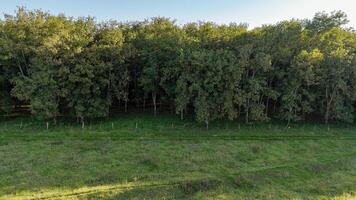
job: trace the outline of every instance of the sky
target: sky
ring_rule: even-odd
[[[166,17],[177,20],[177,24],[183,24],[188,22],[205,21],[212,21],[220,24],[224,23],[227,24],[232,22],[239,23],[247,23],[251,28],[267,24],[275,23],[283,20],[312,18],[316,12],[323,11],[330,12],[336,10],[341,10],[346,12],[350,21],[349,26],[356,28],[356,0],[0,0],[0,12],[3,14],[13,14],[17,6],[23,6],[29,9],[40,9],[55,14],[63,14],[74,17],[87,16],[95,17],[97,21],[101,21],[113,19],[124,22],[142,20],[157,16]]]

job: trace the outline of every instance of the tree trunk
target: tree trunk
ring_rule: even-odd
[[[329,106],[327,106],[325,116],[325,124],[328,124],[329,118]]]
[[[182,109],[180,113],[181,120],[185,119],[184,118],[183,114],[184,116],[184,110]]]
[[[245,119],[245,123],[248,124],[249,122],[249,116],[248,109],[246,110]]]
[[[136,98],[136,109],[139,110],[140,108],[140,103],[139,98]]]
[[[84,117],[82,116],[80,116],[81,123],[82,125],[82,129],[86,128],[85,127],[84,121]]]
[[[143,110],[145,113],[146,108],[145,110],[146,104],[146,98],[144,96],[143,101]]]
[[[329,109],[330,105],[329,107],[328,94],[329,96],[328,92],[328,88],[326,88],[325,92],[326,106],[325,114],[324,119],[325,124],[328,124],[329,118],[329,111],[330,107]]]
[[[161,113],[162,109],[162,99],[159,99],[159,105],[158,103],[159,107],[158,109]]]
[[[245,112],[245,122],[246,124],[249,123],[249,100],[248,98],[247,104],[245,110],[246,114]]]
[[[209,121],[207,120],[205,121],[206,125],[206,129],[208,132],[209,128]]]
[[[170,104],[170,112],[173,116],[175,113],[174,104]]]
[[[269,106],[270,98],[271,97],[267,96],[266,106],[266,110],[265,113],[266,111],[266,116],[268,116]],[[271,88],[272,82],[272,80],[269,80],[268,83],[268,88]]]
[[[20,63],[18,59],[16,59],[18,66],[19,69],[22,76],[23,77],[25,77],[25,75]]]
[[[127,113],[127,102],[129,101],[125,100],[125,106],[124,110],[125,108],[125,113]]]
[[[267,96],[266,106],[265,113],[266,111],[266,116],[268,116],[269,100],[271,99],[268,97]]]
[[[156,118],[157,111],[156,98],[156,93],[154,92],[152,93],[152,97],[154,108],[154,115]]]
[[[291,106],[289,108],[289,113],[287,126],[288,128],[291,121],[290,113],[292,113],[292,109],[293,110]]]

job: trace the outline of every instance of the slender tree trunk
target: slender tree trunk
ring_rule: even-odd
[[[335,96],[335,92],[337,92],[336,87],[337,87],[336,85],[330,89],[332,90],[330,92],[328,87],[327,86],[326,93],[326,100],[327,104],[326,107],[325,120],[325,124],[328,124],[330,116],[330,110],[333,100]],[[330,95],[330,100],[328,100],[328,99]]]
[[[159,99],[159,103],[158,105],[159,107],[158,109],[161,113],[162,109],[162,99]]]
[[[328,94],[329,96],[328,92],[328,88],[326,88],[325,92],[326,106],[325,114],[324,119],[325,124],[328,124],[329,116],[329,109],[330,105],[329,107]]]
[[[266,116],[268,116],[269,104],[270,98],[271,97],[267,96],[266,105],[266,109],[265,113],[266,111]],[[268,81],[268,87],[271,88],[272,83],[271,82],[273,81],[270,81],[272,80]]]
[[[246,114],[245,112],[245,122],[246,124],[249,123],[249,100],[248,98],[247,104],[245,110]]]
[[[209,121],[207,120],[205,121],[206,127],[207,132],[209,129]]]
[[[24,71],[23,70],[21,66],[21,64],[19,60],[20,59],[16,59],[18,67],[23,78],[24,77],[25,77]],[[16,53],[14,52],[13,52],[14,54]]]
[[[246,110],[245,119],[245,123],[248,124],[249,122],[249,116],[248,109]]]
[[[143,101],[143,110],[145,113],[146,107],[145,109],[146,105],[146,98],[144,96]]]
[[[289,114],[288,119],[287,128],[289,125],[291,120],[290,113],[292,113],[292,108],[290,105],[289,110]]]
[[[21,53],[24,61],[26,71],[27,69],[28,71],[28,67],[27,60],[24,54],[23,49],[21,49]]]
[[[138,97],[136,100],[136,107],[138,111],[140,108],[140,102]]]
[[[20,64],[18,64],[18,67],[23,78],[24,77],[25,77],[22,67],[21,68]]]
[[[328,124],[329,118],[329,106],[327,105],[325,116],[325,124]]]
[[[86,128],[85,127],[84,121],[84,117],[82,116],[80,116],[81,123],[82,125],[82,129]]]
[[[154,92],[152,93],[152,97],[154,108],[154,115],[156,118],[157,111],[156,98],[156,93]]]
[[[124,110],[125,108],[125,113],[127,113],[127,102],[128,102],[126,98],[125,102],[125,106]]]
[[[181,120],[185,119],[184,118],[183,114],[184,116],[184,110],[182,109],[180,113]]]
[[[169,104],[170,106],[170,112],[173,116],[175,112],[174,110],[176,110],[174,108],[174,104]]]

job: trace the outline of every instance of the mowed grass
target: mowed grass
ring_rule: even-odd
[[[284,123],[274,122],[246,125],[238,122],[220,121],[214,122],[208,131],[200,124],[189,118],[182,121],[175,116],[163,115],[155,118],[146,115],[124,115],[103,120],[98,120],[86,123],[83,130],[80,125],[68,120],[61,120],[57,126],[50,124],[48,131],[45,123],[35,121],[29,118],[1,119],[0,124],[0,199],[356,199],[356,125],[336,124],[328,126],[317,124],[292,124],[287,127]]]

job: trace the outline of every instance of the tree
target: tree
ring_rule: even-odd
[[[240,86],[240,94],[236,100],[236,104],[244,109],[245,115],[245,121],[247,124],[250,120],[257,121],[263,121],[268,119],[265,104],[265,99],[271,98],[275,98],[275,92],[270,89],[270,85],[268,83],[269,78],[266,74],[272,70],[271,61],[271,56],[265,52],[263,37],[264,37],[263,33],[260,29],[256,29],[251,32],[245,34],[235,42],[239,45],[235,51],[237,52],[239,65],[244,71],[242,76],[242,80]]]
[[[352,71],[352,65],[351,67],[352,58],[349,54],[349,50],[345,47],[345,38],[347,37],[348,33],[339,28],[335,28],[325,33],[321,36],[320,47],[324,55],[324,58],[321,69],[318,74],[320,81],[319,91],[324,91],[319,95],[324,98],[319,99],[322,104],[319,108],[320,113],[324,114],[324,121],[327,125],[330,119],[346,121],[353,121],[353,116],[352,97],[350,84],[348,82],[350,79],[350,75]]]
[[[318,90],[315,91],[319,97],[318,101],[322,103],[316,108],[320,114],[324,116],[324,122],[327,124],[331,118],[332,120],[353,121],[353,109],[352,102],[354,101],[352,93],[352,87],[349,81],[352,79],[353,69],[352,63],[353,55],[352,51],[354,51],[352,47],[348,45],[349,42],[352,37],[349,31],[342,28],[348,21],[345,13],[338,11],[330,14],[324,13],[317,13],[314,18],[306,23],[306,30],[308,38],[308,44],[313,45],[320,49],[320,50],[324,56],[320,69],[317,73],[319,84]]]
[[[177,68],[179,67],[181,55],[181,33],[176,25],[168,19],[162,18],[153,18],[151,22],[144,26],[139,38],[142,42],[139,48],[142,66],[142,75],[140,78],[140,84],[142,87],[144,92],[144,96],[151,95],[154,109],[154,117],[157,113],[157,97],[164,101],[165,97],[169,101],[174,100],[175,86],[175,81],[177,73]]]
[[[131,48],[124,45],[125,39],[122,30],[117,22],[113,22],[109,24],[103,24],[103,28],[99,29],[95,37],[95,44],[91,49],[94,55],[90,58],[95,58],[100,61],[109,66],[107,73],[107,77],[109,84],[107,90],[106,99],[109,103],[109,107],[114,99],[115,100],[124,101],[126,106],[128,101],[128,87],[130,79],[128,66],[126,62],[132,55]],[[103,76],[102,79],[106,79]],[[125,110],[127,109],[125,105]]]
[[[56,124],[56,118],[59,114],[59,103],[60,91],[58,85],[58,75],[55,67],[56,65],[53,60],[50,59],[42,60],[42,58],[35,58],[31,60],[30,69],[27,77],[16,77],[13,81],[15,85],[11,93],[20,100],[29,101],[32,114],[34,114],[38,119],[43,120],[53,119]]]
[[[289,70],[292,64],[294,58],[299,54],[303,47],[304,43],[304,36],[303,27],[301,22],[296,20],[292,20],[288,21],[283,21],[273,25],[264,26],[261,31],[263,32],[262,41],[258,46],[263,49],[264,52],[268,52],[271,58],[271,68],[267,71],[265,75],[267,79],[268,85],[267,87],[269,95],[266,98],[266,112],[267,116],[271,114],[276,117],[280,117],[280,113],[282,112],[282,117],[284,116],[283,113],[282,97],[284,97],[285,87],[290,81],[288,80],[289,76]]]
[[[11,86],[10,81],[12,78],[11,73],[9,73],[7,68],[6,68],[5,64],[8,58],[6,51],[6,47],[5,45],[7,41],[5,40],[4,33],[5,31],[3,27],[4,26],[4,22],[0,20],[0,87],[0,113],[5,113],[10,111],[12,106],[11,95],[10,96]]]
[[[306,29],[311,31],[315,33],[318,33],[327,31],[336,27],[340,27],[348,23],[349,21],[347,18],[347,14],[341,11],[334,11],[329,14],[325,12],[317,12],[312,20],[305,20],[305,23]]]
[[[189,103],[193,104],[197,120],[206,124],[208,130],[210,120],[211,121],[220,118],[227,117],[232,120],[238,115],[234,103],[236,86],[238,86],[242,71],[237,65],[236,57],[234,56],[233,52],[226,50],[209,50],[201,49],[186,54],[187,57],[186,62],[183,67],[182,74],[178,81],[177,93],[178,95],[176,100],[177,106],[177,112],[183,112],[187,107]]]
[[[314,111],[314,106],[316,97],[315,91],[318,86],[318,80],[316,76],[317,73],[320,69],[321,62],[323,61],[323,54],[317,49],[315,49],[310,52],[303,50],[299,55],[295,57],[290,68],[288,68],[287,72],[287,76],[284,89],[281,100],[282,113],[282,117],[290,122],[300,120],[304,118],[306,114],[309,114]]]
[[[61,40],[66,33],[64,26],[67,22],[64,16],[51,16],[50,14],[40,11],[27,11],[23,8],[19,8],[15,16],[6,15],[3,25],[5,29],[1,37],[4,42],[2,46],[4,50],[2,56],[2,66],[8,77],[8,80],[13,86],[11,94],[19,100],[30,103],[31,112],[39,119],[47,119],[51,118],[55,119],[59,114],[58,102],[59,100],[58,74],[57,68],[59,64],[56,58],[56,54],[58,50],[57,46],[62,42]]]
[[[155,116],[159,108],[180,114],[182,119],[186,113],[195,115],[197,121],[205,123],[208,129],[210,121],[225,118],[232,120],[244,114],[246,123],[253,121],[263,121],[278,117],[289,122],[311,118],[322,119],[326,124],[330,121],[353,121],[356,102],[356,35],[354,30],[345,26],[348,21],[345,13],[338,11],[330,13],[317,13],[312,20],[289,20],[248,30],[246,24],[237,24],[221,25],[210,22],[188,23],[180,27],[171,19],[159,17],[139,22],[122,23],[114,21],[98,23],[92,18],[73,18],[62,15],[55,15],[39,10],[30,11],[20,7],[14,15],[6,15],[0,21],[0,112],[7,112],[18,105],[28,105],[34,117],[47,121],[61,115],[78,117],[84,124],[84,119],[109,116],[114,108],[124,102],[126,112],[129,105],[146,108],[146,100],[151,101]]]

